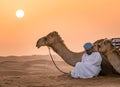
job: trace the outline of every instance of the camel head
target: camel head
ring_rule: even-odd
[[[99,43],[95,43],[95,45],[96,49],[100,52],[105,53],[115,48],[114,47],[112,44],[111,40],[109,39],[105,39],[101,40]]]
[[[105,40],[104,39],[100,39],[98,40],[93,43],[94,45],[94,50],[98,52],[100,47],[101,47],[101,43]]]
[[[54,31],[45,36],[41,38],[37,41],[36,47],[39,48],[42,46],[49,46],[50,47],[55,44],[61,41],[62,41],[60,37],[56,31]]]
[[[104,39],[104,41],[102,41],[99,45],[99,52],[101,52],[105,53],[114,49],[114,45],[113,47],[112,43],[110,39]]]

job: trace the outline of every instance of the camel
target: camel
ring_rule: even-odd
[[[111,39],[104,39],[104,41],[102,41],[99,45],[99,49],[98,47],[99,52],[102,52],[106,57],[107,55],[107,58],[110,63],[116,71],[118,73],[120,73],[120,55],[119,51],[115,49],[115,48],[112,44],[112,43]]]
[[[54,51],[68,64],[74,67],[77,62],[81,61],[82,56],[84,52],[85,51],[79,52],[73,52],[67,48],[67,47],[64,43],[64,42],[58,33],[59,32],[54,31],[45,36],[40,38],[37,42],[36,47],[39,48],[42,46],[46,46],[52,48],[53,50]],[[105,75],[114,74],[115,70],[109,62],[109,60],[107,60],[107,56],[105,56],[105,55],[101,53],[103,59],[102,64],[102,69],[100,74]],[[94,43],[96,45],[94,49],[96,50],[100,48],[98,47],[101,42],[103,42],[103,40],[99,40]]]

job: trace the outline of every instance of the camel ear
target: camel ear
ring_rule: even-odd
[[[112,44],[111,40],[106,38],[105,38],[103,42],[104,44],[105,45],[109,43]]]
[[[51,35],[51,37],[54,37],[54,31]]]
[[[57,32],[55,31],[51,33],[51,37],[55,37],[53,36],[57,35]]]
[[[53,33],[54,35],[58,34],[55,30]]]
[[[109,39],[107,38],[105,38],[104,41]]]
[[[53,32],[53,35],[57,34],[55,33],[57,32]]]
[[[103,40],[103,44],[106,45],[107,44],[107,40],[109,39],[106,38]]]

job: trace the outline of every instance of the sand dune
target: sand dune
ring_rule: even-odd
[[[120,76],[100,76],[95,78],[89,79],[74,79],[72,78],[68,75],[62,73],[57,70],[51,61],[48,55],[35,55],[31,56],[14,56],[0,57],[0,87],[120,87]],[[68,72],[74,67],[71,67],[61,60],[58,56],[54,55],[55,60],[57,64],[60,68],[66,72]]]

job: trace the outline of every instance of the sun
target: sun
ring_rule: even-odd
[[[24,16],[24,10],[20,9],[18,9],[17,11],[16,9],[16,14],[17,18],[23,18]]]

